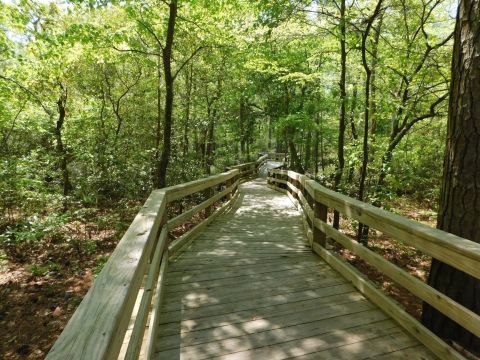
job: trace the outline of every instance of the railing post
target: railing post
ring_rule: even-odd
[[[315,190],[315,194],[314,201],[313,205],[314,217],[319,219],[326,223],[327,221],[328,210],[327,206],[321,203],[317,199],[317,190]],[[314,223],[313,230],[313,242],[317,243],[325,248],[327,244],[327,235],[317,228]]]
[[[232,180],[232,185],[234,185],[240,177],[239,178],[238,174],[236,174],[232,177],[231,182]],[[232,198],[233,196],[237,190],[237,189],[236,185],[232,190],[231,194]]]
[[[234,177],[233,177],[226,181],[226,188],[230,188],[234,182]],[[233,188],[226,196],[227,201],[231,200],[233,196]]]
[[[211,187],[207,189],[206,188],[205,192],[207,199],[211,198],[215,193],[214,189]],[[213,205],[209,205],[205,210],[205,218],[208,218],[211,214],[213,211]]]

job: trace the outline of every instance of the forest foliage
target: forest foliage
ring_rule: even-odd
[[[449,0],[276,1],[146,1],[138,2],[81,1],[63,2],[35,1],[1,2],[0,8],[0,240],[3,257],[23,259],[22,250],[45,239],[69,237],[58,231],[71,221],[92,222],[100,209],[115,209],[122,204],[139,204],[154,188],[183,182],[223,171],[229,165],[256,158],[259,153],[268,151],[289,152],[291,169],[311,174],[324,185],[387,209],[396,197],[406,195],[435,208],[438,197],[445,135],[455,3]],[[83,212],[90,214],[87,218],[77,215]]]
[[[328,184],[338,167],[337,157],[339,110],[343,101],[345,108],[344,176],[338,188],[354,196],[360,178],[365,128],[365,71],[362,65],[362,46],[372,74],[369,104],[367,198],[371,201],[412,192],[433,202],[438,196],[439,172],[443,149],[454,5],[448,1],[385,1],[374,19],[366,41],[362,42],[375,4],[371,1],[347,1],[343,19],[338,2],[278,1],[273,2],[221,1],[179,1],[171,58],[174,77],[174,102],[171,140],[172,148],[167,175],[167,184],[179,183],[213,172],[223,171],[226,165],[254,157],[259,151],[291,152],[294,167],[317,175]],[[143,199],[155,185],[156,169],[163,146],[165,81],[162,54],[169,16],[169,2],[70,2],[66,3],[24,1],[1,4],[0,120],[1,142],[0,180],[2,223],[42,212],[127,199]],[[339,89],[342,23],[345,27],[346,78],[344,96]]]
[[[0,243],[9,248],[42,240],[70,221],[84,221],[76,215],[83,209],[93,215],[99,209],[115,209],[118,204],[141,201],[156,187],[175,184],[225,170],[228,165],[253,159],[262,151],[289,152],[291,169],[312,174],[322,183],[347,194],[386,208],[396,196],[413,196],[434,208],[438,197],[445,134],[455,2],[449,0],[323,1],[147,1],[137,2],[80,1],[66,2],[28,1],[0,3]]]
[[[263,152],[288,152],[291,169],[309,174],[328,187],[387,209],[397,197],[406,196],[435,209],[439,194],[445,138],[456,2],[452,0],[262,0],[258,1],[236,0],[48,1],[0,1],[0,267],[13,261],[23,263],[35,277],[69,267],[74,273],[84,265],[85,257],[99,253],[90,266],[98,271],[141,202],[154,188],[181,183],[222,171],[229,165],[251,160]],[[58,260],[73,250],[75,268]],[[50,253],[38,257],[39,249]]]

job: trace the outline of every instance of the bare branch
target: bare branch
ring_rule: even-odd
[[[161,57],[162,55],[162,54],[155,52],[146,51],[138,49],[131,49],[133,48],[126,49],[122,49],[115,47],[117,46],[112,46],[113,49],[120,52],[129,52],[138,53],[143,55]]]
[[[177,79],[176,78],[180,72],[188,63],[190,61],[203,49],[209,47],[205,45],[201,45],[203,46],[200,46],[184,61],[178,69],[173,76],[173,79]]]
[[[145,23],[138,19],[137,20],[137,21],[147,32],[153,36],[158,45],[163,52],[164,48],[164,47],[161,41],[153,29],[150,27]]]

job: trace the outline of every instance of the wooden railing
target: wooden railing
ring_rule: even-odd
[[[143,343],[146,350],[146,358],[152,358],[160,307],[163,293],[162,286],[169,258],[189,243],[196,233],[226,210],[238,195],[237,188],[240,182],[257,173],[259,169],[268,159],[268,155],[264,155],[254,162],[238,165],[221,174],[182,184],[153,191],[122,238],[103,269],[47,356],[48,360],[55,359],[63,360],[82,359],[88,360],[101,359],[117,359],[123,344],[128,325],[131,319],[135,303],[140,300],[132,332],[129,339],[124,359],[137,359]],[[190,195],[194,195],[205,200],[169,220],[167,213],[169,205]],[[205,211],[206,219],[199,223],[169,244],[169,231],[186,222],[201,211]],[[149,312],[150,318],[147,335],[145,331]],[[218,208],[214,208],[214,204],[220,204]],[[141,290],[143,283],[143,294]]]
[[[286,163],[288,159],[288,154],[286,153],[268,153],[268,156],[270,160],[274,161],[278,161]]]
[[[369,281],[355,268],[338,255],[327,248],[327,239],[332,239],[361,258],[394,281],[456,322],[476,336],[480,337],[480,316],[388,261],[382,256],[370,250],[344,234],[327,223],[327,209],[337,210],[344,216],[358,221],[380,231],[394,239],[402,241],[430,256],[450,265],[475,277],[480,279],[480,244],[428,226],[329,190],[306,176],[287,170],[272,169],[268,171],[268,183],[270,187],[286,193],[303,213],[305,229],[312,249],[331,266],[352,282],[355,287],[394,319],[409,332],[438,356],[443,359],[464,359],[461,355],[406,312],[392,299],[386,295]]]

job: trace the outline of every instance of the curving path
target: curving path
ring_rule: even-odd
[[[435,358],[424,346],[403,331],[396,323],[359,293],[338,273],[333,270],[315,255],[306,244],[299,213],[294,207],[288,197],[268,188],[264,179],[260,178],[240,186],[240,195],[233,207],[215,221],[178,257],[170,263],[166,281],[166,291],[160,318],[159,335],[156,346],[156,358],[169,360],[182,359],[264,359],[268,360],[297,359],[429,359]]]

